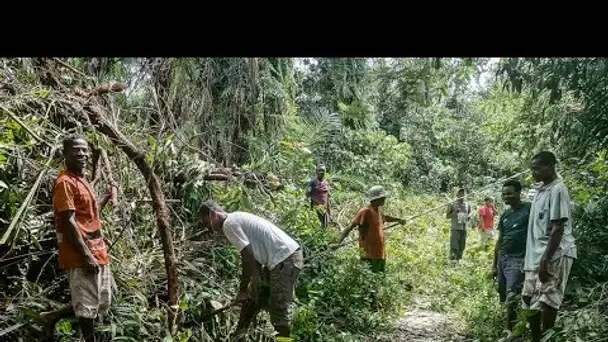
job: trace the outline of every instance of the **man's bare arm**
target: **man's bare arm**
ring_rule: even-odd
[[[86,260],[91,264],[95,264],[97,263],[95,259],[89,249],[86,245],[82,236],[79,230],[75,221],[75,212],[71,210],[60,212],[60,220],[63,232],[65,237]]]
[[[342,242],[349,234],[354,228],[358,226],[356,223],[352,223],[342,232],[338,242],[338,244]]]
[[[406,221],[403,219],[387,215],[385,215],[385,221],[388,222],[396,222],[403,223]]]
[[[117,199],[117,188],[118,188],[117,184],[113,183],[108,186],[109,193],[103,198],[101,202],[99,202],[98,208],[98,212],[101,214],[105,208],[105,207],[110,200],[112,200],[113,204],[115,204]]]
[[[564,220],[558,220],[556,221],[552,221],[552,230],[550,234],[547,247],[543,256],[543,260],[549,261],[552,259],[554,254],[558,248],[563,236],[564,232]]]
[[[499,233],[499,237],[497,242],[495,246],[493,262],[493,267],[492,265],[493,270],[496,270],[498,261],[499,251],[502,241],[502,234]]]
[[[450,205],[448,205],[446,216],[446,218],[451,218],[451,216],[453,212],[452,206]]]
[[[254,257],[251,247],[251,245],[247,245],[241,252],[242,272],[241,276],[239,289],[241,292],[246,291],[252,278],[258,277],[261,272],[261,266]]]
[[[98,212],[101,214],[105,208],[108,202],[110,201],[111,195],[108,194],[99,202],[98,207]]]
[[[310,181],[307,185],[305,193],[307,199],[310,199],[310,203],[311,209],[313,208],[312,193],[312,187],[310,183]]]

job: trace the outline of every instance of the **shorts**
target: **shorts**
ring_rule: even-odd
[[[294,291],[297,279],[303,267],[303,254],[301,249],[297,249],[293,254],[269,271],[269,296],[268,309],[272,323],[275,327],[280,326],[291,326],[291,306],[294,296]]]
[[[522,257],[500,256],[498,268],[498,283],[499,287],[500,301],[508,306],[512,307],[517,305],[519,296],[523,285],[524,277],[524,273],[522,269],[524,260]]]
[[[111,273],[108,265],[99,265],[99,272],[96,274],[90,274],[83,268],[71,268],[66,271],[69,283],[71,295],[71,300],[75,316],[90,319],[95,319],[99,315],[104,315],[108,312],[111,302]]]
[[[524,309],[541,311],[543,304],[557,310],[561,307],[563,300],[567,282],[574,259],[570,257],[563,256],[559,259],[549,263],[549,280],[545,283],[541,283],[538,277],[538,271],[525,271],[525,278],[522,293],[522,305]]]

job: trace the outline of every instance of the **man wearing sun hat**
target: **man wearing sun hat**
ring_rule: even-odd
[[[389,194],[382,186],[377,185],[370,188],[368,194],[369,204],[359,210],[351,222],[350,226],[342,233],[338,244],[343,241],[354,228],[358,226],[359,232],[359,246],[362,251],[361,260],[368,262],[371,266],[373,272],[384,272],[386,263],[386,251],[385,234],[383,228],[385,222],[394,222],[405,223],[405,220],[383,214],[379,207],[384,205],[385,201]]]

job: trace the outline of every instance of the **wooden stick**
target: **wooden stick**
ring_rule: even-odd
[[[0,105],[0,109],[4,110],[11,118],[19,124],[22,128],[36,140],[43,143],[52,148],[54,147],[52,144],[46,141],[41,138],[22,121],[18,117],[17,115],[5,107]]]
[[[0,337],[5,335],[9,333],[14,330],[18,329],[22,326],[26,324],[24,323],[18,323],[16,324],[11,326],[7,328],[0,331]]]
[[[179,199],[165,199],[165,202],[170,203],[181,203],[181,200]],[[147,199],[139,199],[134,201],[139,202],[146,202],[146,203],[150,202],[154,202],[154,200],[145,198]]]
[[[116,183],[114,180],[112,173],[111,166],[107,153],[104,149],[100,149],[101,159],[102,159],[102,163],[107,172],[107,177],[110,183],[110,184],[115,185]],[[115,208],[118,202],[116,198],[112,198],[112,203],[114,208]]]
[[[91,183],[91,187],[95,187],[97,183],[101,180],[101,170],[100,161],[101,163],[100,153],[98,149],[94,149],[93,152],[93,179]]]
[[[75,73],[80,75],[86,78],[92,79],[93,77],[90,76],[72,66],[67,63],[63,61],[58,58],[53,58],[53,60]]]

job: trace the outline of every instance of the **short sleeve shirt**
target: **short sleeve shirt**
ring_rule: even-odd
[[[493,209],[484,204],[484,205],[480,207],[478,212],[482,223],[483,224],[483,228],[488,229],[492,229],[494,225],[494,218],[495,214]]]
[[[383,227],[385,220],[384,215],[379,208],[375,208],[371,206],[367,206],[360,209],[351,222],[359,227],[359,247],[362,249],[363,253],[362,257],[369,259],[386,259],[385,234]]]
[[[250,244],[255,259],[262,265],[267,267],[271,270],[300,248],[299,244],[286,233],[271,222],[255,215],[244,212],[234,212],[228,214],[223,224],[222,230],[229,241],[240,251]]]
[[[60,213],[66,211],[74,211],[76,223],[79,231],[82,236],[85,243],[98,263],[102,265],[108,264],[108,258],[107,247],[103,238],[101,227],[101,223],[97,207],[97,202],[94,194],[86,180],[68,171],[62,171],[56,181],[53,190],[53,203],[55,218],[55,227],[58,243],[59,269],[65,269],[82,267],[86,264],[86,260],[70,242],[65,237],[65,233],[61,224]]]
[[[498,228],[501,238],[501,243],[499,249],[500,256],[505,256],[521,258],[525,256],[527,232],[528,232],[528,225],[531,207],[531,203],[525,202],[521,204],[517,210],[510,209],[503,213],[499,219]]]
[[[311,199],[315,205],[326,205],[328,201],[329,190],[329,186],[327,180],[320,181],[317,179],[312,179],[309,183],[309,190],[311,194]]]
[[[572,234],[571,201],[569,195],[568,189],[561,178],[558,178],[549,184],[541,186],[536,193],[532,203],[529,219],[527,240],[526,247],[526,253],[524,261],[524,270],[533,271],[539,267],[540,261],[547,247],[550,234],[552,230],[552,221],[562,220],[564,223],[564,231],[563,236],[557,249],[553,257],[553,261],[565,256],[577,258],[577,248],[575,244],[575,240]]]

